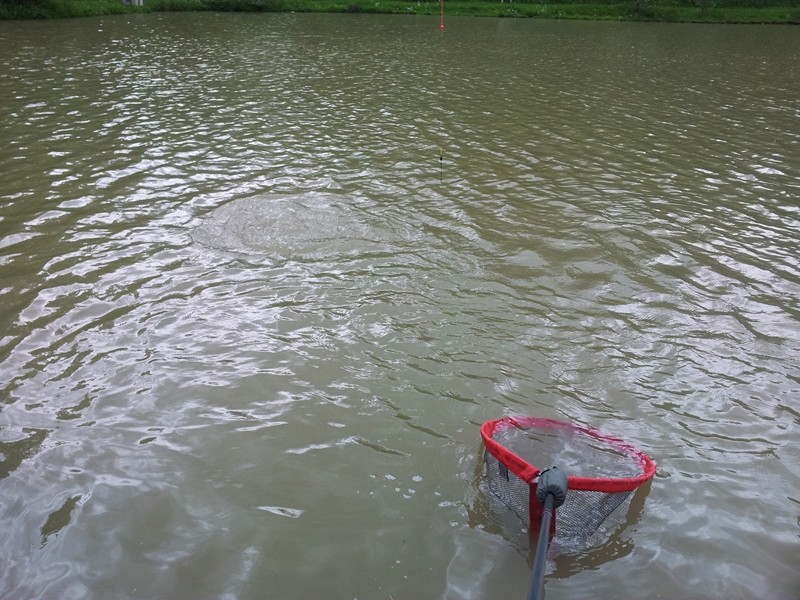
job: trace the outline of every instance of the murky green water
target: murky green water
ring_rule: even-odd
[[[0,532],[0,596],[7,599],[134,598],[520,598],[528,587],[529,549],[505,517],[491,513],[477,485],[480,422],[507,414],[531,414],[577,421],[615,433],[651,453],[659,468],[649,492],[635,500],[626,526],[595,547],[556,559],[546,585],[547,598],[796,598],[799,523],[800,318],[800,32],[790,27],[738,27],[450,19],[442,36],[436,19],[375,16],[168,14],[38,23],[0,23]]]

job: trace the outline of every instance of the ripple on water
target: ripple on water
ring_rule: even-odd
[[[192,234],[194,241],[214,249],[270,256],[279,259],[320,259],[355,251],[366,252],[365,246],[391,242],[387,232],[370,226],[353,206],[340,196],[320,193],[307,193],[300,195],[260,195],[231,201],[212,212]]]

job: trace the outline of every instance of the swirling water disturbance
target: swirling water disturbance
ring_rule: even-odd
[[[800,468],[796,447],[800,382],[800,258],[797,251],[800,216],[800,49],[795,28],[536,22],[453,19],[443,36],[430,18],[347,15],[247,15],[181,14],[0,25],[0,598],[512,598],[525,594],[530,556],[527,539],[491,507],[479,487],[478,425],[501,414],[530,414],[574,420],[615,433],[652,454],[658,465],[656,480],[633,503],[622,525],[594,546],[552,558],[547,597],[796,598]]]

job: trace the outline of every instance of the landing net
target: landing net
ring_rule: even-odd
[[[536,486],[540,472],[554,465],[568,474],[568,491],[565,502],[556,512],[553,543],[564,548],[572,548],[586,544],[610,516],[625,503],[634,490],[654,475],[655,465],[647,455],[618,438],[604,434],[591,427],[542,418],[528,417],[506,417],[484,423],[481,428],[481,436],[486,449],[484,456],[486,480],[490,493],[496,497],[504,508],[516,514],[527,528],[537,528],[541,515],[541,505],[536,498]]]

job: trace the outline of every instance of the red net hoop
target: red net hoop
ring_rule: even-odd
[[[484,423],[481,428],[481,436],[486,449],[484,456],[486,481],[489,491],[501,502],[502,506],[516,514],[527,528],[538,527],[541,506],[535,496],[538,475],[545,469],[555,466],[568,474],[568,492],[565,502],[556,513],[554,544],[566,548],[582,547],[638,487],[653,477],[656,465],[646,454],[620,439],[603,433],[591,427],[537,417],[507,417]]]

